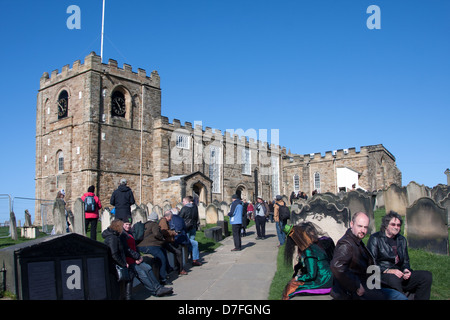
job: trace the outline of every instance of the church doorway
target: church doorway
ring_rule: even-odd
[[[244,199],[248,199],[247,188],[246,190],[245,186],[241,185],[237,187],[236,192],[235,192],[238,197],[242,200]]]
[[[205,187],[202,183],[198,182],[193,185],[193,193],[194,201],[197,205],[199,202],[203,202],[205,204],[207,204],[207,200]]]

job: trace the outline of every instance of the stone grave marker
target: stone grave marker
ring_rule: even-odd
[[[406,226],[405,231],[409,248],[422,249],[430,252],[447,255],[449,254],[448,247],[448,224],[447,209],[438,205],[432,198],[424,197],[417,200],[412,206],[407,208],[406,213]]]
[[[217,207],[213,204],[211,204],[207,206],[206,211],[206,224],[217,224],[218,218],[218,212]]]
[[[85,236],[86,235],[85,228],[85,217],[84,202],[80,199],[82,198],[77,198],[74,203],[73,205],[74,215],[74,219],[72,229],[75,233]]]
[[[402,216],[406,216],[406,209],[408,206],[407,192],[405,187],[400,187],[396,184],[391,184],[384,192],[384,199],[386,212],[392,211],[396,212]]]
[[[67,233],[66,228],[66,220],[65,207],[65,203],[64,201],[60,199],[56,199],[54,203],[53,210],[54,232],[56,234],[65,234]]]

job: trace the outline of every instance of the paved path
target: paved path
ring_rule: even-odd
[[[173,282],[174,295],[160,298],[149,295],[148,291],[140,285],[133,290],[133,299],[142,300],[225,300],[267,300],[271,283],[277,267],[278,242],[274,223],[266,223],[266,240],[256,240],[256,230],[254,225],[247,230],[247,236],[242,238],[242,250],[231,252],[234,247],[232,235],[221,241],[222,245],[212,253],[201,254],[203,265],[198,267],[190,267],[187,275],[176,277]]]

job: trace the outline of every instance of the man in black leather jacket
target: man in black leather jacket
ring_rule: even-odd
[[[430,296],[432,280],[432,275],[430,271],[419,270],[413,271],[410,266],[406,238],[399,233],[402,225],[402,219],[400,215],[393,211],[391,211],[383,217],[382,224],[379,232],[372,234],[368,242],[367,247],[373,256],[376,264],[380,267],[381,275],[381,284],[383,286],[395,289],[401,292],[407,292],[414,293],[414,300],[429,300]]]
[[[332,298],[340,300],[345,299],[380,300],[407,300],[406,296],[396,290],[385,288],[378,289],[367,286],[368,278],[373,274],[367,269],[374,264],[374,259],[362,241],[368,230],[369,222],[369,218],[364,212],[358,212],[352,217],[351,226],[340,240],[337,242],[332,260],[330,265],[334,278],[333,286],[331,294]]]

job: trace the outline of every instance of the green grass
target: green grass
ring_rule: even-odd
[[[450,256],[435,254],[422,250],[409,248],[410,263],[413,270],[427,270],[433,273],[433,282],[431,292],[431,300],[450,300],[450,275],[448,272],[448,266],[450,266]],[[277,269],[272,282],[269,293],[269,300],[281,300],[283,290],[285,286],[291,278],[293,271],[292,266],[286,266],[284,263],[284,245],[279,250],[277,258]],[[379,230],[382,218],[385,214],[385,209],[381,210],[376,210],[374,214],[376,230]],[[369,236],[362,240],[366,243],[369,237]],[[404,230],[402,225],[401,233],[403,234]]]

